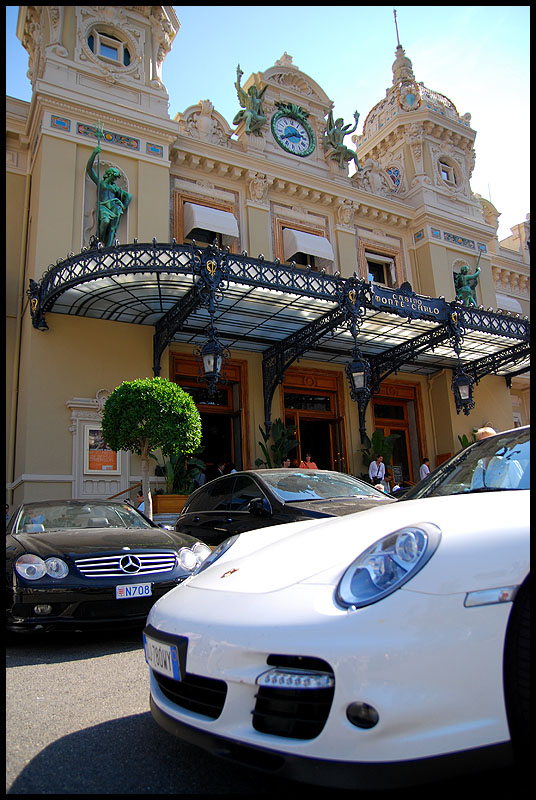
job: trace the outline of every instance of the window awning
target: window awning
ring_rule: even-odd
[[[234,237],[239,237],[238,224],[236,218],[231,212],[216,209],[191,203],[185,203],[183,211],[184,235],[187,236],[193,229],[198,228]]]
[[[333,249],[329,240],[325,237],[308,233],[301,231],[288,228],[283,228],[284,259],[287,261],[294,255],[299,252],[333,261],[334,257]]]
[[[498,308],[508,311],[521,314],[523,313],[522,307],[519,301],[509,296],[503,294],[497,293],[496,295]]]

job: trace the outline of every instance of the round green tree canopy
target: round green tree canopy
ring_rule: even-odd
[[[103,438],[112,449],[130,451],[146,457],[151,451],[160,448],[165,456],[181,453],[186,455],[195,451],[201,445],[201,418],[192,397],[178,385],[163,378],[157,377],[150,379],[140,379],[132,381],[125,381],[112,392],[105,404],[102,422]]]

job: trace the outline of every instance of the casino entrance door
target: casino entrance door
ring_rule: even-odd
[[[420,480],[418,471],[420,460],[426,449],[422,427],[422,417],[419,386],[408,384],[394,384],[382,384],[378,394],[372,398],[373,422],[373,430],[382,430],[386,437],[394,433],[397,437],[394,442],[393,453],[391,461],[395,482],[404,481],[412,484]]]
[[[345,419],[341,411],[344,407],[342,375],[334,373],[309,370],[289,369],[286,373],[282,391],[284,408],[284,417],[287,425],[295,425],[297,429],[298,447],[290,455],[292,464],[297,466],[309,451],[318,468],[348,472],[347,459]]]

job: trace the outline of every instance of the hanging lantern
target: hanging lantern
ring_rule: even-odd
[[[452,387],[454,395],[457,413],[463,410],[464,414],[468,415],[470,410],[475,406],[472,390],[473,386],[473,382],[469,376],[463,371],[461,367],[458,367],[452,378]]]
[[[195,348],[194,353],[199,359],[200,363],[200,370],[199,381],[206,384],[209,395],[212,396],[216,393],[216,387],[218,383],[224,383],[225,381],[222,371],[224,360],[230,357],[230,351],[219,342],[216,336],[213,326],[211,324],[208,339],[204,345]]]
[[[357,348],[355,348],[352,355],[352,361],[346,365],[345,369],[348,379],[350,387],[350,392],[352,399],[357,400],[359,397],[369,393],[370,367],[367,361],[361,357]]]

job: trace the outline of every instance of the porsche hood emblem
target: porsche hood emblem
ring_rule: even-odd
[[[231,569],[221,575],[220,578],[224,578],[238,571],[238,569],[236,568],[232,568],[234,569]]]

